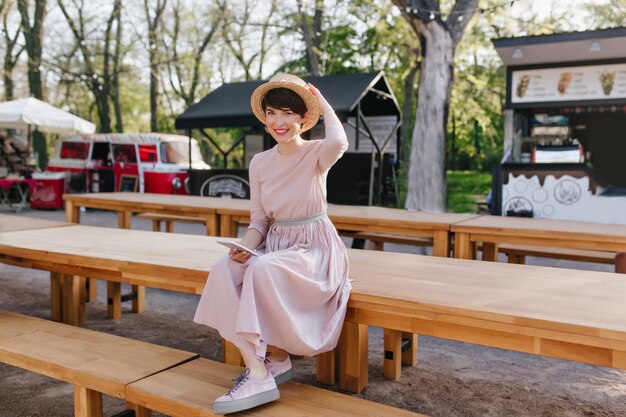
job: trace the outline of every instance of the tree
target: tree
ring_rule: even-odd
[[[19,24],[12,35],[11,33],[9,22],[9,15],[15,0],[5,0],[0,5],[0,16],[3,25],[2,29],[3,33],[5,48],[5,52],[3,64],[3,78],[5,90],[4,98],[8,101],[13,100],[14,96],[14,90],[13,71],[24,48],[23,46],[18,45],[18,39],[21,34],[21,27]],[[17,52],[14,52],[16,48],[17,46]]]
[[[119,29],[122,4],[121,0],[115,0],[106,24],[103,44],[98,40],[93,41],[93,45],[88,44],[87,33],[91,32],[85,27],[91,19],[85,19],[85,8],[83,3],[79,4],[73,1],[77,17],[75,18],[70,15],[69,11],[62,0],[57,0],[58,5],[68,24],[75,39],[77,52],[79,50],[83,59],[77,62],[80,67],[77,72],[68,74],[79,79],[87,86],[94,97],[100,123],[100,131],[104,133],[111,133],[111,105],[110,101],[114,87],[114,78],[119,84],[119,58],[120,50],[119,45],[120,39]],[[111,40],[114,24],[118,25],[116,36],[117,45],[111,54]],[[115,96],[119,105],[119,86],[115,86]],[[121,112],[118,119],[118,129],[122,129]]]
[[[597,29],[604,28],[622,27],[626,26],[626,0],[612,0],[607,3],[602,4],[592,3],[588,3],[584,6],[590,13],[592,23]]]
[[[322,25],[324,6],[323,0],[315,0],[315,10],[313,20],[313,31],[309,28],[308,17],[304,11],[302,0],[297,0],[298,12],[300,16],[300,24],[306,49],[307,62],[309,71],[313,76],[318,76],[322,75],[318,59],[318,55],[320,51],[320,40],[322,29]]]
[[[151,131],[158,132],[158,93],[159,71],[159,56],[158,49],[159,43],[158,35],[162,20],[163,13],[167,4],[167,0],[156,0],[156,4],[154,7],[154,14],[151,14],[151,8],[149,0],[144,0],[144,9],[146,18],[148,25],[148,48],[150,75],[150,111],[151,115],[150,122]]]
[[[222,26],[222,35],[231,53],[240,65],[244,72],[245,80],[259,79],[263,77],[263,67],[266,62],[267,55],[273,44],[268,38],[270,34],[271,22],[277,9],[278,1],[273,0],[260,6],[270,9],[258,12],[259,3],[251,4],[250,0],[244,0],[239,9],[229,8],[226,0],[221,0],[218,5],[225,17]],[[252,67],[257,62],[258,70],[254,74]],[[261,21],[255,21],[255,16],[265,16]]]
[[[29,2],[26,0],[17,0],[18,9],[21,17],[21,23],[28,59],[28,75],[30,95],[38,99],[44,100],[44,95],[41,75],[44,26],[44,22],[46,15],[47,0],[35,0],[35,7],[32,25],[29,13]],[[45,138],[41,132],[35,131],[32,135],[32,145],[33,151],[38,157],[37,165],[40,167],[46,167],[48,160],[47,147],[45,142]]]
[[[476,11],[478,0],[457,0],[446,18],[436,0],[392,0],[420,39],[422,55],[417,108],[411,148],[406,208],[416,210],[445,211],[446,180],[445,175],[445,150],[448,113],[454,72],[454,60],[456,48],[470,19]]]
[[[187,12],[178,1],[172,7],[172,21],[171,29],[164,32],[168,37],[166,41],[172,54],[168,58],[168,65],[169,85],[176,96],[182,99],[186,108],[195,103],[199,88],[202,83],[201,78],[205,79],[207,85],[210,72],[207,68],[202,66],[204,56],[212,44],[220,26],[223,16],[221,10],[211,9],[203,16],[199,17],[195,11]],[[181,30],[182,26],[186,30]]]

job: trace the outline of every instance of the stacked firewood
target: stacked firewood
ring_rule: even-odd
[[[28,148],[26,144],[12,137],[6,136],[0,134],[0,173],[4,172],[9,173],[21,173],[25,171],[28,154]]]

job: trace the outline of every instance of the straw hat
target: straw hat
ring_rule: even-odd
[[[266,124],[265,115],[261,104],[265,95],[269,90],[279,88],[285,88],[294,92],[300,96],[306,105],[307,110],[301,128],[302,132],[309,130],[316,124],[320,116],[320,112],[318,100],[310,91],[306,82],[300,78],[294,75],[283,73],[279,73],[273,77],[267,82],[261,85],[255,89],[251,97],[251,105],[254,115],[264,124]]]

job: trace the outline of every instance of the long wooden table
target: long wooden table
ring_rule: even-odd
[[[64,194],[66,217],[67,222],[80,223],[80,207],[114,211],[118,214],[118,228],[131,228],[131,218],[134,213],[144,213],[149,212],[153,213],[200,217],[206,219],[207,235],[219,236],[219,220],[217,216],[216,209],[219,205],[220,198],[207,198],[195,196],[163,194],[120,192],[108,193]]]
[[[473,248],[478,243],[482,242],[483,252],[483,260],[496,261],[498,252],[497,244],[502,243],[509,243],[536,246],[579,249],[618,252],[626,251],[626,225],[605,224],[585,222],[494,216],[481,216],[453,224],[451,228],[455,238],[455,257],[463,259],[471,259],[474,252]]]
[[[214,236],[236,237],[239,222],[249,222],[250,200],[220,198],[139,193],[92,193],[90,194],[64,194],[67,222],[80,223],[80,207],[84,207],[116,211],[118,215],[118,224],[120,228],[130,228],[131,217],[133,213],[149,212],[199,217],[206,217],[207,235]],[[330,204],[327,212],[337,229],[358,232],[377,232],[407,236],[429,237],[433,239],[433,255],[438,256],[450,256],[450,229],[453,224],[475,218],[477,214],[431,213],[381,207],[334,205]]]
[[[347,336],[340,351],[350,356],[341,359],[340,387],[357,393],[367,385],[367,324],[384,328],[386,357],[385,366],[395,368],[399,374],[400,360],[400,332],[408,332],[603,366],[626,369],[626,309],[623,298],[626,293],[626,276],[612,273],[431,257],[388,252],[350,251],[351,277],[355,278],[344,329]]]
[[[84,277],[96,277],[107,281],[110,287],[108,308],[110,317],[121,317],[121,297],[120,288],[122,283],[138,286],[145,286],[197,294],[201,293],[212,262],[225,253],[223,246],[217,244],[211,245],[205,236],[182,235],[76,225],[65,227],[0,233],[0,262],[30,268],[40,269],[51,272],[52,319],[70,324],[82,324],[85,320]]]
[[[0,214],[0,232],[6,232],[13,231],[37,229],[53,227],[69,226],[72,224],[58,221],[43,219],[14,215]]]
[[[400,209],[372,206],[356,206],[328,204],[328,215],[337,229],[358,232],[375,232],[414,237],[427,237],[433,239],[433,256],[439,256],[448,257],[450,252],[450,229],[452,225],[461,222],[477,217],[478,214],[436,213],[412,211]],[[225,231],[224,236],[236,236],[236,232],[239,222],[249,222],[250,200],[232,200],[217,209],[221,230]]]
[[[385,328],[386,367],[399,368],[401,332],[416,333],[517,351],[573,360],[598,365],[626,369],[626,310],[623,299],[626,289],[626,276],[608,273],[508,264],[491,263],[385,252],[351,250],[349,254],[353,284],[339,355],[341,389],[357,392],[367,385],[367,325]],[[81,226],[0,233],[0,262],[68,274],[72,276],[96,273],[108,280],[200,294],[211,266],[226,251],[213,237],[181,235]],[[318,376],[322,382],[334,382],[333,354],[328,354],[319,362]],[[72,296],[68,302],[79,305],[79,296]]]

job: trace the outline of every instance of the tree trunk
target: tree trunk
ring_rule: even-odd
[[[420,65],[417,61],[410,69],[404,81],[404,94],[405,98],[402,111],[403,116],[403,129],[402,136],[403,136],[401,153],[400,157],[403,161],[407,156],[408,151],[409,153],[412,134],[412,130],[408,130],[412,126],[411,121],[411,115],[413,111],[414,100],[416,95],[416,92],[414,86],[415,81]]]
[[[303,8],[301,0],[297,0],[298,11],[300,15],[301,23],[301,27],[305,43],[307,55],[307,60],[308,66],[310,71],[313,76],[321,76],[317,55],[307,20],[307,16]],[[321,22],[321,17],[318,17],[319,21]],[[316,6],[318,5],[316,2]]]
[[[28,2],[25,0],[18,0],[17,4],[21,19],[21,25],[24,36],[26,49],[28,57],[28,76],[30,95],[38,99],[44,100],[43,89],[41,77],[41,63],[43,38],[44,22],[46,14],[46,0],[35,0],[35,10],[33,22],[31,26],[28,10]],[[32,138],[32,144],[33,152],[38,155],[38,166],[43,169],[47,165],[48,159],[47,148],[44,136],[38,131],[34,131]]]
[[[424,44],[422,45],[423,57],[421,65],[418,102],[411,150],[407,196],[405,205],[407,209],[440,212],[445,211],[446,205],[445,146],[446,141],[445,134],[453,76],[455,43],[449,32],[437,21],[432,21],[423,25],[421,33]]]

